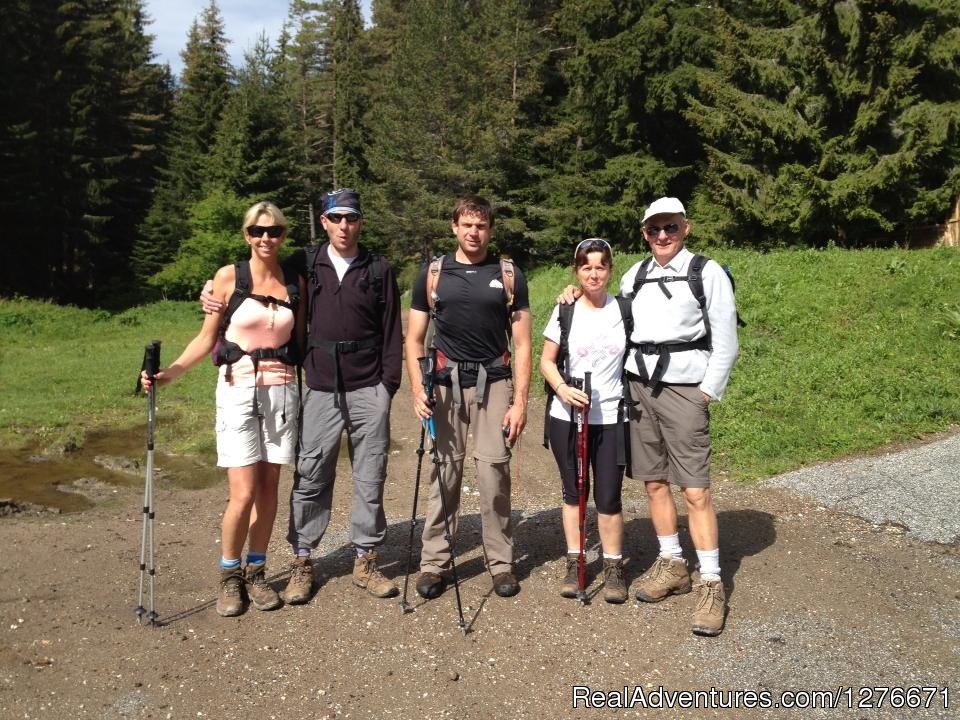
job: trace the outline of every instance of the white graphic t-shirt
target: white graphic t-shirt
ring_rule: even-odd
[[[589,418],[589,424],[616,424],[618,407],[622,394],[621,384],[625,339],[622,316],[616,300],[607,294],[605,306],[600,309],[585,308],[581,299],[575,306],[568,338],[569,356],[566,370],[568,377],[583,378],[586,371],[591,371],[591,402]],[[556,305],[543,333],[544,338],[560,344],[559,310]],[[570,407],[555,397],[552,402],[550,413],[551,417],[571,421]]]

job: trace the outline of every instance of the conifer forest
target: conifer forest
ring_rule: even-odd
[[[450,247],[449,213],[458,193],[477,192],[491,198],[497,210],[496,247],[528,267],[567,261],[577,239],[602,236],[623,250],[640,250],[639,224],[646,203],[666,193],[684,199],[700,247],[880,247],[906,241],[913,228],[944,222],[960,190],[960,0],[372,0],[372,23],[365,26],[357,0],[291,1],[281,37],[253,44],[240,67],[230,65],[220,9],[212,0],[184,32],[183,69],[178,78],[155,58],[143,0],[6,0],[0,42],[5,81],[0,87],[0,203],[13,248],[0,265],[0,292],[107,309],[162,298],[192,298],[215,268],[245,255],[239,227],[244,209],[255,200],[272,199],[288,214],[294,245],[320,240],[320,198],[333,187],[357,187],[364,203],[364,242],[404,269],[405,277],[436,250]]]

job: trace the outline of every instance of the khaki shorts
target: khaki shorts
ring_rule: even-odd
[[[663,385],[658,397],[653,397],[651,388],[631,375],[628,380],[632,399],[636,404],[629,408],[631,464],[628,475],[637,481],[667,481],[681,487],[706,488],[710,486],[710,445],[708,404],[698,386],[678,385]]]
[[[237,387],[219,382],[216,391],[216,434],[218,459],[216,464],[220,467],[242,467],[263,461],[276,464],[292,464],[295,459],[299,398],[297,382],[283,384]]]

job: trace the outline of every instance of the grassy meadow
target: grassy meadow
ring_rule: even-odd
[[[803,465],[918,438],[960,424],[960,250],[941,248],[921,251],[877,250],[718,251],[712,256],[734,269],[738,308],[748,327],[740,330],[741,354],[723,402],[712,407],[715,470],[741,480],[754,480]],[[161,338],[163,365],[175,358],[198,329],[202,318],[196,303],[161,302],[115,314],[16,299],[0,301],[0,441],[5,446],[50,445],[67,440],[81,441],[90,428],[127,428],[144,422],[144,400],[132,395],[146,342]],[[205,362],[159,394],[158,419],[173,450],[209,453],[214,445],[212,426],[215,367]],[[544,268],[530,274],[537,366],[542,332],[558,290],[573,278],[567,268]],[[640,255],[616,257],[617,279]],[[534,392],[541,392],[542,382],[535,371]]]

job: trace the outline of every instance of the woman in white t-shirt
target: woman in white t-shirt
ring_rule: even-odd
[[[567,341],[567,358],[561,358],[561,333],[559,306],[555,307],[544,331],[545,342],[541,359],[541,373],[555,394],[549,412],[549,438],[562,480],[563,491],[562,522],[567,548],[566,573],[560,591],[562,597],[574,598],[578,595],[579,519],[579,498],[575,465],[576,427],[572,413],[586,405],[588,398],[584,391],[571,386],[571,379],[583,379],[585,372],[591,372],[591,395],[589,399],[588,455],[591,462],[594,496],[603,555],[604,600],[611,603],[623,603],[627,598],[627,589],[623,579],[622,552],[624,529],[621,499],[624,466],[618,462],[618,446],[623,449],[625,425],[621,416],[622,375],[626,338],[620,304],[606,290],[612,271],[612,249],[604,239],[590,238],[578,244],[574,256],[574,271],[583,293],[574,305]]]

